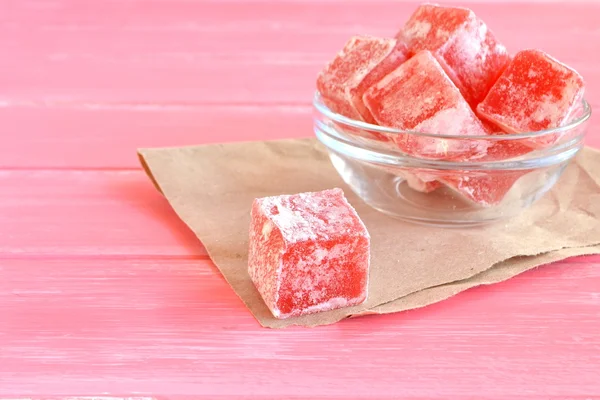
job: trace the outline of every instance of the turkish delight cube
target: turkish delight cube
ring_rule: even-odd
[[[521,133],[556,128],[568,121],[572,114],[578,110],[583,97],[584,89],[584,82],[581,76],[575,71],[542,51],[536,50],[523,50],[515,55],[512,61],[491,89],[481,104],[477,106],[477,111],[480,116],[500,127],[506,133]],[[558,140],[560,135],[546,135],[527,140],[527,144],[534,148],[541,147],[551,144]]]
[[[429,193],[437,189],[442,186],[439,182],[435,180],[435,177],[427,177],[427,174],[418,173],[411,172],[407,172],[403,176],[408,186],[412,189],[419,192],[425,193]]]
[[[465,198],[472,202],[484,207],[492,206],[501,202],[517,181],[519,178],[532,171],[526,170],[489,170],[485,171],[454,171],[455,174],[445,176],[441,181]]]
[[[483,21],[478,18],[470,9],[456,7],[446,7],[430,4],[426,4],[418,7],[397,36],[405,41],[411,54],[415,54],[423,50],[431,51],[461,92],[473,109],[486,95],[490,88],[509,62],[510,57],[506,49],[495,37]]]
[[[406,60],[407,50],[405,44],[394,39],[365,36],[354,36],[347,42],[342,50],[337,55],[320,73],[317,80],[317,87],[325,104],[333,111],[350,118],[373,123],[373,119],[363,103],[362,96],[365,90],[399,65]]]
[[[387,75],[367,90],[362,98],[376,121],[383,126],[435,135],[458,136],[483,136],[487,134],[482,124],[437,61],[429,51],[421,51]],[[463,138],[451,139],[405,133],[392,136],[394,140],[401,150],[411,155],[427,158],[440,159],[476,158],[486,154],[486,141],[468,140]]]
[[[459,171],[449,171],[439,178],[443,183],[470,201],[484,207],[495,205],[501,202],[514,185],[518,179],[530,172],[530,170],[512,170],[501,169],[497,170]],[[477,161],[482,162],[508,161],[533,151],[529,147],[516,140],[490,140],[490,145],[485,156]]]
[[[254,284],[268,307],[276,318],[285,318],[334,309],[363,303],[367,297],[370,255],[370,237],[366,228],[353,208],[345,198],[340,188],[322,191],[261,198],[255,200],[252,207],[251,216],[248,271]]]

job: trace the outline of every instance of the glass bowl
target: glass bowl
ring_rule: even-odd
[[[568,164],[582,147],[591,110],[589,104],[582,98],[580,106],[565,125],[555,129],[519,134],[494,134],[482,136],[458,136],[426,134],[383,127],[351,119],[335,113],[325,106],[318,91],[312,101],[315,109],[314,130],[317,138],[328,150],[332,164],[343,179],[357,195],[373,208],[392,216],[413,222],[443,226],[466,226],[483,224],[515,216],[539,199],[555,184]]]

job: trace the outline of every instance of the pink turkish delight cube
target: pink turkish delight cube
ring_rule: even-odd
[[[524,170],[455,171],[450,170],[438,178],[447,186],[451,188],[469,201],[485,207],[495,205],[502,201],[518,179],[531,171]],[[488,147],[485,156],[476,161],[481,162],[507,161],[531,152],[531,148],[525,145],[519,140],[494,140],[490,138]],[[505,134],[494,125],[483,120],[482,122],[487,133],[491,136]]]
[[[428,193],[432,192],[442,186],[439,181],[434,180],[437,178],[429,176],[425,173],[413,172],[406,172],[403,177],[410,188],[416,191],[424,193]]]
[[[506,133],[520,133],[537,131],[559,127],[566,122],[580,108],[584,91],[584,82],[582,78],[577,72],[543,52],[538,50],[525,50],[516,54],[512,61],[491,89],[482,103],[478,105],[477,110],[478,114],[499,127]],[[534,148],[546,146],[555,142],[559,139],[561,135],[545,135],[538,138],[527,140],[527,144]]]
[[[249,275],[266,304],[276,318],[285,318],[360,304],[367,299],[370,253],[370,236],[356,212],[345,198],[341,189],[332,189],[323,191],[261,198],[254,200],[251,213],[249,261]]]
[[[470,201],[484,207],[496,205],[501,202],[519,179],[530,172],[530,170],[509,170],[502,169],[498,170],[464,171],[449,171],[439,178],[445,185],[451,188]],[[491,141],[485,156],[477,161],[484,162],[507,161],[531,152],[531,148],[523,144],[519,141],[511,140],[503,140]]]
[[[325,104],[333,111],[353,119],[365,121],[371,123],[375,122],[362,101],[362,96],[366,89],[379,80],[406,60],[407,49],[403,43],[393,39],[364,36],[353,36],[337,55],[320,73],[317,80],[317,87]]]
[[[430,52],[424,51],[418,53],[368,89],[363,96],[364,102],[374,118],[380,125],[404,130],[421,132],[433,135],[462,136],[481,136],[487,134],[481,122],[473,112],[456,87]],[[483,141],[460,139],[437,138],[433,136],[422,136],[408,133],[396,135],[393,138],[402,151],[414,156],[436,159],[476,158],[485,155],[487,142]]]
[[[405,41],[411,54],[415,54],[423,50],[431,51],[461,92],[473,109],[486,95],[490,88],[509,62],[510,57],[505,47],[497,41],[494,35],[480,19],[470,9],[455,7],[446,7],[430,4],[420,5],[397,36]]]
[[[448,175],[442,179],[442,182],[470,201],[484,207],[492,206],[501,202],[519,179],[523,176],[532,171],[526,170],[490,170],[486,171],[457,171],[452,175]]]

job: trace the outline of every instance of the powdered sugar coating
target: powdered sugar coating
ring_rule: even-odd
[[[416,131],[433,134],[460,136],[485,135],[486,131],[456,87],[430,52],[423,50],[401,65],[365,92],[363,99],[376,121],[381,125],[406,130]],[[475,157],[485,154],[486,143],[464,140],[438,139],[407,134],[395,136],[396,144],[407,153],[429,158],[446,159],[464,157]]]
[[[321,94],[324,102],[333,111],[351,118],[368,122],[374,121],[362,101],[362,95],[367,88],[380,79],[400,64],[406,60],[407,49],[404,44],[393,39],[367,36],[354,36],[349,40],[341,51],[336,56],[320,73],[317,80],[317,88]]]
[[[410,51],[414,53],[424,50],[434,51],[445,45],[450,37],[463,28],[474,17],[474,13],[469,9],[457,7],[443,7],[432,4],[424,4],[419,6],[406,23],[403,29],[399,35],[405,40],[408,45]]]
[[[341,189],[332,189],[319,192],[311,192],[262,198],[257,200],[264,213],[271,222],[275,224],[287,243],[295,243],[308,240],[329,240],[348,233],[361,231],[365,229],[356,212],[345,199]]]
[[[467,199],[479,205],[486,207],[492,206],[501,202],[514,185],[517,180],[529,172],[528,170],[515,170],[495,171],[494,170],[473,172],[463,171],[457,171],[442,178],[442,182],[459,193]]]
[[[412,55],[423,50],[431,51],[467,101],[473,108],[484,98],[490,88],[509,62],[509,56],[505,47],[499,43],[483,21],[478,18],[472,11],[465,8],[455,7],[445,7],[429,4],[418,7],[398,36],[404,39]]]
[[[284,256],[284,264],[295,266],[291,268],[283,268],[281,276],[281,286],[279,306],[282,315],[291,316],[305,314],[307,309],[317,306],[323,307],[333,298],[344,298],[348,305],[360,304],[366,299],[368,283],[368,239],[361,235],[340,237],[336,240],[314,241],[293,245]]]
[[[516,170],[514,171],[478,171],[477,173],[465,171],[448,171],[442,176],[438,178],[447,186],[451,188],[470,201],[479,205],[486,207],[498,204],[502,201],[518,179],[531,171],[525,170]],[[524,144],[523,141],[508,140],[493,141],[489,140],[489,146],[485,155],[479,159],[480,162],[493,161],[506,161],[523,155],[532,151],[532,149]],[[504,134],[495,125],[482,121],[487,133],[491,135],[495,135]]]
[[[492,88],[484,100],[477,108],[478,114],[500,127],[507,133],[518,133],[535,131],[559,127],[567,121],[582,100],[584,89],[584,81],[577,72],[543,52],[538,50],[525,50],[516,54],[513,60]],[[549,136],[528,141],[532,147],[550,144],[559,138]]]
[[[261,208],[259,203],[255,201],[252,206],[251,215],[252,221],[250,226],[249,239],[249,265],[248,270],[251,278],[269,309],[276,310],[278,287],[277,277],[280,273],[281,266],[282,250],[285,244],[280,232],[275,228],[274,224],[270,221]]]
[[[404,172],[400,174],[405,180],[409,187],[414,190],[425,193],[429,193],[439,188],[442,185],[435,179],[437,178],[426,173],[421,173],[417,171]]]
[[[250,233],[249,274],[258,290],[275,317],[282,318],[362,303],[367,295],[370,239],[367,230],[355,211],[344,197],[340,188],[326,191],[269,197],[255,200],[252,210],[252,219]]]

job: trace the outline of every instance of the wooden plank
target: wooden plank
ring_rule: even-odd
[[[129,171],[0,171],[0,257],[30,257],[85,256],[107,258],[120,255],[199,257],[206,254],[202,245],[177,217],[166,201],[152,185],[141,170]]]
[[[416,3],[378,2],[356,2],[349,5],[341,2],[314,3],[218,2],[169,1],[127,2],[82,2],[62,0],[51,2],[30,1],[5,3],[0,26],[0,51],[7,56],[0,57],[0,98],[4,103],[39,102],[46,104],[65,102],[152,103],[184,103],[307,104],[311,99],[316,73],[353,33],[393,35],[415,7]],[[600,72],[589,55],[594,53],[599,35],[595,17],[600,11],[600,4],[558,3],[541,4],[530,3],[505,5],[484,3],[472,5],[511,50],[538,46],[578,69],[594,87],[600,85]]]
[[[597,379],[600,366],[599,306],[600,264],[562,264],[537,269],[500,284],[470,290],[444,302],[422,309],[393,315],[363,317],[320,328],[275,330],[261,329],[210,263],[202,260],[140,260],[133,258],[108,260],[60,259],[0,260],[0,317],[2,321],[0,357],[0,396],[23,392],[33,395],[70,392],[77,393],[139,393],[166,396],[236,396],[286,398],[291,393],[299,397],[319,395],[330,398],[347,398],[347,392],[358,398],[390,398],[390,393],[417,398],[476,398],[484,391],[489,398],[521,398],[525,393],[550,398],[593,397],[598,394]]]
[[[4,139],[0,151],[0,168],[139,168],[136,149],[142,147],[180,146],[220,142],[306,137],[313,136],[312,119],[312,110],[310,106],[282,106],[260,107],[254,106],[220,107],[193,106],[189,107],[147,106],[101,106],[90,104],[75,104],[69,107],[0,107],[0,130]]]

